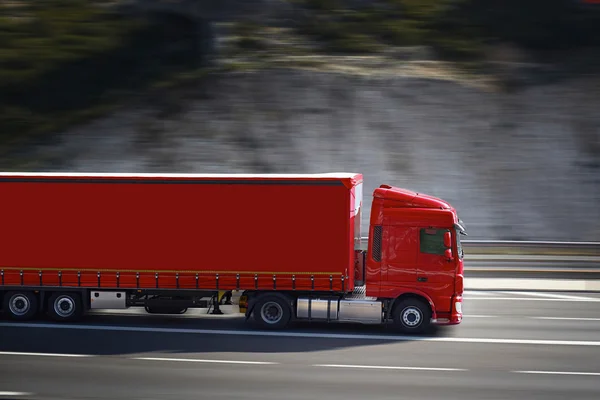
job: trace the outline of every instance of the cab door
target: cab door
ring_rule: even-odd
[[[436,305],[439,310],[450,310],[455,278],[456,266],[454,257],[447,259],[446,252],[448,248],[444,242],[444,235],[451,232],[450,229],[430,227],[428,228],[419,228],[418,237],[419,242],[418,249],[418,258],[416,274],[417,276],[417,286],[436,297]]]
[[[418,228],[409,226],[395,225],[385,225],[384,235],[387,240],[382,262],[384,266],[382,269],[382,280],[387,285],[394,287],[414,287],[417,280],[417,255],[415,251],[417,240],[417,236]]]

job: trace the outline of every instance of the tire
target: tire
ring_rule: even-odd
[[[422,333],[428,329],[431,323],[431,309],[427,303],[419,299],[411,298],[403,299],[394,307],[393,318],[395,326],[404,333],[413,334]]]
[[[83,305],[80,294],[75,292],[56,292],[48,299],[48,313],[53,320],[61,322],[70,322],[80,319],[83,314]]]
[[[39,306],[37,296],[31,292],[23,291],[13,291],[5,294],[3,304],[3,310],[10,319],[20,321],[32,320],[38,312]]]
[[[253,318],[256,323],[263,328],[270,329],[282,329],[286,327],[291,319],[292,313],[291,307],[288,301],[283,296],[271,295],[265,295],[258,298],[253,310]]]

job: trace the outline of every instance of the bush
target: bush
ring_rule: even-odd
[[[194,58],[188,52],[170,49],[174,39],[166,35],[164,27],[152,25],[149,21],[123,19],[95,6],[89,0],[36,0],[23,11],[24,18],[3,17],[0,21],[0,94],[0,139],[4,141],[19,139],[60,129],[97,109],[115,101],[113,94],[126,92],[133,93],[156,80],[196,66]],[[185,25],[180,21],[173,21],[170,25],[178,29],[170,29],[186,39]]]
[[[500,41],[510,42],[524,48],[546,50],[600,45],[600,6],[595,9],[585,9],[575,0],[375,0],[362,2],[355,0],[295,0],[311,11],[310,16],[300,23],[299,31],[332,44],[344,42],[347,35],[358,34],[370,37],[374,40],[393,45],[431,45],[446,56],[465,58],[480,58],[482,44]],[[360,4],[353,9],[351,5]]]

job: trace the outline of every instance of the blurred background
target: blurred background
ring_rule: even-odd
[[[383,182],[442,197],[456,206],[469,231],[470,239],[600,241],[600,50],[600,4],[592,0],[146,0],[4,0],[0,4],[0,169],[7,171],[172,172],[362,172],[365,176],[365,205],[369,208],[371,191]]]
[[[505,399],[600,399],[600,74],[600,0],[0,0],[0,171],[27,172],[280,173],[363,172],[365,204],[370,209],[372,190],[384,183],[441,197],[456,207],[468,230],[465,252],[464,321],[458,326],[436,329],[430,337],[400,336],[387,327],[309,323],[284,333],[252,331],[240,314],[237,293],[219,316],[201,308],[179,315],[148,314],[143,310],[92,310],[81,325],[0,321],[0,399],[59,400],[104,399],[249,399],[276,400],[397,398],[458,400]],[[571,241],[596,243],[526,243],[522,241]],[[369,212],[362,212],[363,226],[368,224]],[[198,255],[211,250],[198,243]],[[314,257],[308,242],[305,258]]]

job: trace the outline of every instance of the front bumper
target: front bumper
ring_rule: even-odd
[[[432,324],[439,325],[457,325],[461,323],[463,318],[462,307],[462,296],[454,296],[452,303],[452,312],[448,313],[442,313],[438,312],[436,319],[432,320]]]

